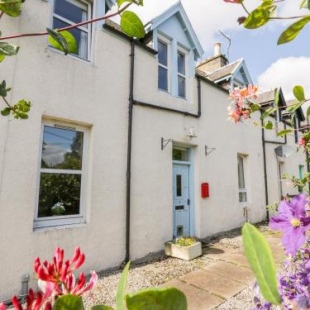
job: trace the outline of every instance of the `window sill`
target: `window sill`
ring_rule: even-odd
[[[88,59],[82,58],[77,55],[73,54],[69,54],[65,55],[64,52],[61,51],[57,49],[52,47],[53,46],[49,46],[45,49],[48,51],[51,51],[55,53],[63,55],[63,56],[83,62],[87,64],[92,64],[92,63],[91,59]]]
[[[66,224],[51,226],[43,226],[33,227],[33,231],[36,232],[42,232],[54,230],[60,230],[75,229],[82,228],[87,226],[87,223],[85,222],[83,223],[78,223]]]

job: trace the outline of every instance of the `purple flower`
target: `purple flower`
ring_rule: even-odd
[[[270,228],[283,231],[283,236],[282,241],[286,251],[288,253],[295,255],[298,249],[305,243],[306,239],[306,231],[310,229],[310,217],[306,213],[306,209],[309,205],[309,196],[307,199],[305,194],[301,194],[294,197],[290,201],[282,200],[279,206],[279,211],[278,215],[271,218],[270,223]]]

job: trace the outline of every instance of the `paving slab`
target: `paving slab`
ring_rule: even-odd
[[[245,288],[247,285],[243,283],[235,281],[226,277],[226,276],[219,275],[213,272],[205,270],[199,269],[200,270],[195,270],[190,273],[179,278],[179,280],[186,282],[186,283],[223,298],[227,299],[232,297]]]
[[[229,279],[249,285],[253,283],[255,279],[254,275],[251,269],[237,265],[233,263],[223,261],[219,261],[214,264],[203,268],[204,270],[209,271]]]
[[[179,280],[172,280],[168,282],[163,286],[170,287],[174,287],[182,291],[186,296],[188,305],[188,309],[193,310],[209,310],[213,309],[225,301],[225,299],[210,293],[194,286],[186,283]]]
[[[237,265],[245,267],[250,268],[250,266],[246,257],[241,252],[239,253],[234,253],[226,256],[221,259],[227,262],[233,263]]]
[[[219,260],[228,255],[236,252],[236,250],[219,246],[209,246],[211,247],[203,248],[203,255],[205,255],[209,258],[216,260]]]

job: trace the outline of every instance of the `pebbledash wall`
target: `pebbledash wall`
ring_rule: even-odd
[[[22,46],[17,57],[7,58],[1,65],[0,80],[5,79],[13,89],[10,94],[10,103],[23,98],[30,100],[33,104],[29,121],[13,120],[6,117],[0,117],[0,248],[1,259],[0,301],[20,292],[22,275],[30,274],[29,286],[36,287],[33,271],[34,257],[50,260],[56,247],[61,246],[69,257],[77,245],[87,254],[84,271],[104,269],[121,265],[126,255],[126,188],[128,132],[128,112],[130,89],[130,68],[132,57],[131,41],[109,28],[97,27],[93,34],[93,48],[91,61],[85,61],[72,56],[66,56],[48,46],[46,37],[21,39],[13,42]],[[174,229],[173,194],[173,149],[182,149],[190,154],[190,234],[201,238],[242,226],[246,219],[252,222],[259,222],[266,218],[262,140],[260,129],[253,126],[251,122],[236,125],[227,121],[228,92],[207,80],[192,74],[187,80],[188,100],[182,99],[158,90],[158,64],[156,54],[149,48],[136,44],[134,51],[133,118],[131,160],[131,172],[130,259],[134,260],[162,250],[164,242],[172,238]],[[88,134],[86,154],[86,181],[84,191],[84,201],[85,215],[80,223],[50,227],[37,227],[34,218],[37,203],[42,139],[42,124],[45,120],[74,127],[84,128]],[[51,3],[39,0],[24,2],[22,16],[14,20],[4,17],[2,29],[3,34],[34,32],[45,28],[51,17]],[[238,168],[238,154],[243,156],[247,201],[246,205],[239,204]],[[268,174],[273,199],[279,197],[278,174]],[[200,184],[208,181],[210,188],[210,198],[201,198]],[[271,149],[267,154],[268,160],[276,162],[276,158]],[[217,149],[206,156],[206,146]],[[189,129],[193,129],[196,137],[188,137]],[[201,98],[201,116],[189,116],[198,113]],[[170,140],[162,150],[162,138],[166,141]],[[244,212],[245,205],[248,209],[247,219]],[[302,153],[297,161],[303,163]]]

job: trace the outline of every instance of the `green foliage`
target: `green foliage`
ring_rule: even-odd
[[[282,44],[287,43],[295,39],[296,37],[306,24],[310,22],[310,15],[304,17],[291,25],[281,34],[279,38],[277,43],[278,45]]]
[[[143,24],[139,17],[133,12],[129,11],[126,11],[121,14],[121,18],[120,25],[125,34],[126,34],[131,37],[141,38],[145,36],[145,32]]]
[[[78,296],[72,295],[64,295],[57,298],[54,305],[53,306],[53,310],[67,310],[71,309],[78,310],[83,310],[85,309],[83,303],[82,298]]]
[[[13,45],[6,42],[0,42],[0,63],[4,58],[6,56],[14,56],[18,53],[19,49],[19,46]]]
[[[124,306],[125,293],[127,284],[128,272],[129,272],[130,262],[128,262],[125,267],[122,273],[120,280],[118,284],[116,296],[116,310],[123,310]]]
[[[243,225],[242,231],[243,243],[245,254],[255,275],[262,294],[266,300],[270,302],[275,305],[279,305],[281,301],[277,288],[276,270],[270,247],[263,235],[252,225],[248,223]]]
[[[21,8],[23,0],[1,0],[0,3],[0,11],[2,11],[6,14],[12,17],[16,17],[20,15],[21,13]]]
[[[150,289],[139,292],[135,294],[129,295],[126,296],[126,303],[128,310],[167,310],[165,309],[174,310],[187,310],[187,302],[184,293],[174,288],[153,288],[155,289]]]
[[[296,99],[300,101],[304,101],[305,100],[305,96],[303,87],[298,85],[296,86],[294,86],[293,91],[293,93]]]
[[[92,307],[91,310],[114,310],[113,308],[105,305],[96,305]]]
[[[69,54],[67,53],[77,54],[78,50],[75,38],[74,37],[69,31],[64,31],[58,32],[58,31],[47,28],[47,30],[49,34],[48,41],[51,46],[59,50],[64,52],[65,55]]]
[[[293,132],[293,130],[291,129],[284,129],[286,130],[282,130],[276,134],[278,135],[276,136],[281,136],[282,137],[288,134]]]
[[[179,237],[181,238],[177,238],[174,242],[176,244],[182,246],[190,246],[196,243],[197,243],[196,239],[192,237]]]

